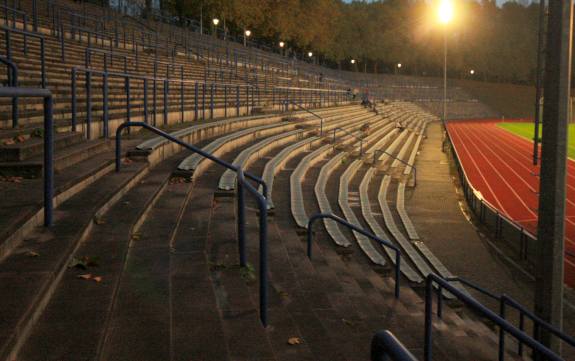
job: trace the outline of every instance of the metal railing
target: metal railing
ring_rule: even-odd
[[[416,187],[417,183],[417,170],[415,166],[386,151],[387,150],[380,149],[376,149],[373,154],[374,154],[373,159],[373,164],[375,165],[377,161],[377,155],[380,154],[385,154],[389,156],[398,161],[406,166],[411,168],[414,172],[414,183],[413,187]]]
[[[7,66],[7,72],[8,86],[15,88],[18,87],[18,68],[15,63],[10,60],[0,56],[0,62]],[[13,96],[12,101],[12,127],[15,128],[18,126],[18,119],[19,115],[18,106],[18,98]]]
[[[401,252],[399,248],[390,242],[382,239],[371,233],[355,225],[348,222],[342,218],[332,214],[319,213],[310,217],[307,227],[307,254],[309,259],[312,259],[313,224],[320,219],[330,219],[334,221],[379,243],[383,246],[391,249],[396,253],[395,262],[395,297],[399,299],[400,293],[400,276]]]
[[[287,99],[287,100],[282,101],[285,107],[284,111],[289,111],[289,105],[291,104],[308,113],[312,115],[320,120],[320,136],[323,136],[323,126],[324,118],[319,115],[316,113],[308,109],[295,101]]]
[[[570,346],[575,347],[575,338],[568,335],[553,325],[543,320],[517,301],[506,294],[497,295],[474,283],[460,277],[451,277],[449,278],[443,278],[448,282],[459,282],[498,302],[499,304],[499,316],[505,320],[507,315],[506,309],[508,305],[513,308],[519,313],[519,330],[525,333],[525,317],[529,318],[533,324],[533,338],[538,339],[541,328],[555,336]],[[499,336],[499,360],[503,360],[505,344],[505,330],[500,327]],[[437,317],[442,318],[442,308],[441,285],[438,285],[437,290],[438,294],[437,301]],[[523,343],[518,339],[517,352],[519,356],[523,356]]]
[[[383,330],[377,332],[373,337],[371,343],[371,361],[417,361],[416,357],[388,330]]]
[[[116,172],[121,171],[121,155],[122,131],[127,128],[134,127],[142,127],[162,137],[206,158],[227,169],[233,170],[237,174],[238,220],[237,226],[238,232],[239,262],[243,268],[247,265],[246,256],[245,211],[246,207],[244,193],[245,188],[254,196],[259,206],[259,223],[260,227],[259,232],[259,276],[260,320],[265,328],[268,324],[267,305],[268,307],[268,279],[267,272],[268,268],[267,251],[267,201],[268,187],[264,180],[256,176],[249,173],[245,173],[242,168],[229,163],[193,145],[187,143],[157,128],[142,122],[124,122],[116,129],[115,152],[115,162]],[[262,188],[262,193],[259,193],[255,187],[245,180],[245,177],[259,184]]]
[[[338,130],[339,130],[350,136],[354,138],[360,142],[360,157],[363,156],[363,138],[357,136],[345,129],[340,127],[337,127],[333,129],[333,142],[335,145],[336,141],[336,134]]]
[[[433,286],[434,284],[453,295],[471,309],[497,325],[506,333],[513,336],[521,343],[530,347],[535,352],[540,355],[545,357],[549,361],[561,361],[562,358],[546,347],[519,329],[514,326],[506,320],[483,305],[473,298],[467,295],[452,285],[446,280],[435,274],[429,274],[426,278],[425,303],[425,329],[424,352],[424,361],[432,361],[432,328],[433,322],[432,318],[433,310]],[[500,344],[499,351],[499,360],[504,360],[504,349]]]
[[[48,89],[32,88],[10,87],[0,87],[0,98],[6,97],[13,98],[43,98],[43,111],[44,115],[43,134],[44,141],[43,162],[43,189],[44,219],[44,225],[48,227],[52,225],[53,219],[54,178],[54,144],[53,103],[52,94]]]
[[[28,53],[27,40],[28,36],[39,40],[40,44],[41,76],[41,87],[46,89],[47,85],[46,72],[45,45],[45,41],[44,36],[37,33],[25,31],[26,30],[15,29],[4,26],[1,27],[5,34],[6,46],[6,56],[8,60],[12,60],[12,47],[11,34],[18,34],[23,35],[24,39],[24,54]]]
[[[495,241],[504,241],[506,246],[523,262],[530,266],[535,264],[537,255],[536,240],[536,236],[528,231],[522,226],[503,214],[494,206],[484,199],[481,194],[472,185],[459,159],[457,152],[452,143],[448,130],[443,145],[447,145],[451,155],[455,163],[461,182],[463,194],[466,200],[467,205],[483,225],[493,232]]]

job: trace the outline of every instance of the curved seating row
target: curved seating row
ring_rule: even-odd
[[[349,183],[359,168],[363,165],[363,161],[359,160],[355,160],[345,171],[340,178],[338,203],[347,221],[363,229],[362,225],[349,205]],[[373,245],[371,240],[358,232],[352,231],[353,234],[359,246],[362,250],[373,263],[383,266],[386,265],[386,260],[376,249]]]
[[[388,240],[392,239],[388,233],[382,228],[375,218],[372,208],[369,195],[369,187],[372,179],[376,171],[375,168],[370,168],[364,176],[360,185],[360,196],[362,215],[373,233],[380,238]],[[421,283],[423,279],[416,270],[415,271],[409,263],[404,262],[399,266],[402,273],[410,282],[417,283]],[[393,251],[386,247],[383,247],[384,250],[395,266],[395,255]]]
[[[405,237],[398,227],[393,216],[391,209],[387,201],[388,190],[391,180],[390,176],[386,175],[382,180],[379,190],[378,199],[381,211],[382,211],[386,226],[399,245],[403,250],[405,255],[410,259],[417,269],[424,277],[433,272],[431,268],[412,245],[410,241],[405,238]]]

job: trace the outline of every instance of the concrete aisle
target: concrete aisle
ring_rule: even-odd
[[[415,190],[406,193],[406,205],[408,213],[412,219],[421,238],[452,273],[477,283],[498,294],[505,293],[533,309],[533,281],[508,263],[482,238],[474,225],[467,219],[462,210],[463,195],[457,192],[446,154],[441,151],[442,133],[440,122],[430,123],[427,129],[427,138],[423,143],[416,161],[418,184]],[[565,306],[565,329],[573,336],[575,328],[575,311]],[[496,304],[483,296],[474,294],[479,300],[493,309],[497,309]]]

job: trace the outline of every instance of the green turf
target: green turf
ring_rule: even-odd
[[[526,123],[510,122],[508,123],[498,123],[498,126],[510,132],[518,135],[533,141],[534,135],[534,123]],[[575,159],[575,124],[569,124],[568,137],[568,157]]]

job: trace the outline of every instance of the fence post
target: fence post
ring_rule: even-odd
[[[198,120],[198,105],[199,91],[199,87],[198,82],[195,82],[194,93],[194,120]]]
[[[86,129],[87,139],[90,140],[91,138],[91,84],[91,73],[90,71],[86,71],[86,109]]]
[[[238,84],[236,87],[236,116],[240,116],[240,87]]]
[[[163,121],[164,125],[168,125],[168,118],[169,98],[168,100],[169,94],[169,80],[165,79],[164,82],[164,110],[163,108],[164,117]]]
[[[148,79],[146,78],[144,78],[143,83],[144,89],[144,93],[143,95],[144,99],[143,103],[144,117],[144,121],[147,125],[148,121]]]
[[[71,77],[71,106],[72,116],[71,120],[72,124],[72,131],[74,132],[76,131],[77,121],[77,104],[76,85],[77,71],[75,67],[72,68]]]
[[[53,107],[52,96],[44,98],[44,225],[48,227],[52,225],[53,204],[54,182],[53,177],[54,179],[54,142],[53,137],[54,133],[53,120]]]
[[[215,85],[216,84],[212,83],[210,89],[210,119],[213,119],[214,115],[214,99]]]
[[[108,74],[106,70],[103,74],[103,134],[104,138],[108,138],[109,134],[109,115],[108,92]]]

